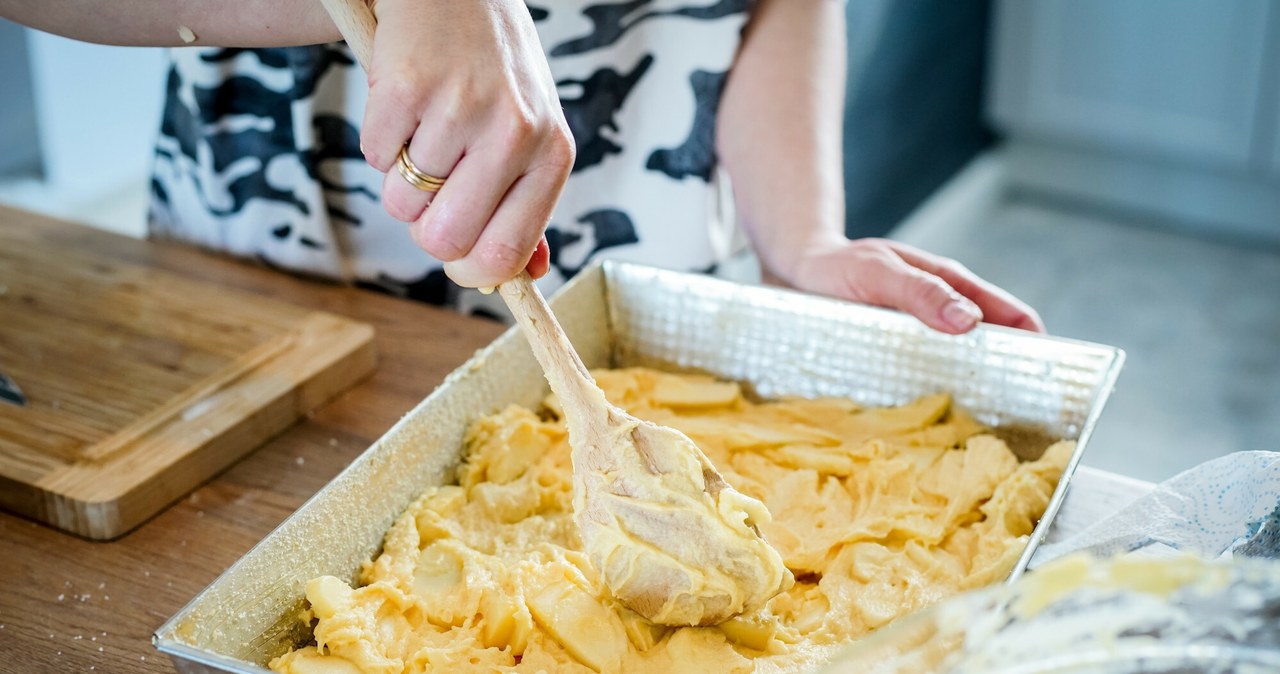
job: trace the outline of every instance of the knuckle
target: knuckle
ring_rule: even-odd
[[[850,246],[854,255],[857,259],[883,265],[892,263],[901,260],[886,244],[883,240],[872,238],[859,238],[851,241]]]
[[[529,251],[524,251],[506,241],[491,241],[484,243],[478,253],[478,262],[484,267],[505,278],[512,276],[521,270],[526,263]]]
[[[441,120],[446,128],[456,129],[464,124],[474,116],[474,112],[482,105],[471,87],[463,85],[453,90],[449,96],[441,112]]]
[[[893,297],[893,285],[887,281],[894,278],[898,271],[887,257],[876,255],[870,255],[850,268],[850,294],[852,299],[882,306],[891,306],[896,304]]]
[[[361,151],[367,162],[372,166],[381,172],[385,173],[390,169],[391,162],[383,156],[380,150],[380,140],[373,131],[362,131],[360,138]]]
[[[576,160],[576,142],[565,124],[558,124],[549,139],[547,150],[548,159],[552,164],[566,174],[571,170]]]
[[[940,264],[941,269],[956,277],[967,277],[974,276],[973,272],[964,264],[953,259],[944,259]]]
[[[419,223],[410,223],[408,228],[410,236],[415,245],[425,250],[425,247],[422,235],[422,229]]]
[[[461,243],[452,234],[447,227],[438,225],[424,224],[418,238],[418,243],[420,247],[437,259],[444,262],[451,262],[465,257],[470,251],[469,247]]]
[[[404,222],[411,222],[416,219],[416,214],[412,213],[409,207],[402,203],[398,199],[390,198],[384,198],[384,207],[388,214],[397,220]]]
[[[383,205],[388,214],[401,222],[411,222],[417,219],[423,210],[421,204],[411,203],[411,199],[400,190],[383,187]]]
[[[370,85],[373,100],[371,104],[381,104],[391,106],[407,114],[417,111],[425,99],[425,88],[412,73],[409,69],[399,68]]]
[[[936,278],[922,272],[918,272],[912,275],[906,299],[912,306],[925,307],[940,306],[952,300],[952,293],[947,285]]]
[[[515,151],[526,148],[542,133],[540,122],[528,111],[520,109],[515,109],[505,114],[502,124],[502,137],[504,146],[509,150]]]
[[[882,238],[874,237],[858,238],[854,243],[869,255],[885,259],[900,259],[888,241]]]
[[[898,276],[903,272],[904,268],[902,261],[886,249],[878,248],[867,248],[862,264],[866,267],[869,277],[874,278],[878,277],[891,278]]]

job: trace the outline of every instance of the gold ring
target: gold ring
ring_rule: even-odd
[[[438,178],[425,173],[418,169],[409,158],[407,143],[399,152],[397,164],[399,172],[408,183],[417,189],[428,192],[438,192],[443,186],[446,178]]]

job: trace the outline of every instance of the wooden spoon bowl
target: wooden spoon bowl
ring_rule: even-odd
[[[498,288],[527,337],[560,403],[568,427],[574,471],[574,512],[588,556],[601,575],[603,584],[619,601],[652,622],[669,625],[711,625],[756,609],[794,581],[777,552],[761,537],[755,524],[770,520],[764,504],[732,488],[693,441],[680,431],[641,420],[608,402],[576,354],[527,272]]]
[[[529,275],[523,272],[498,288],[521,326],[554,392],[559,396],[569,431],[574,469],[574,511],[588,556],[600,572],[605,587],[622,603],[654,623],[673,625],[706,625],[719,623],[739,613],[753,610],[794,582],[778,553],[761,538],[754,524],[769,520],[765,505],[731,488],[693,442],[681,432],[636,419],[608,402],[577,355]],[[376,19],[362,0],[321,0],[362,66],[369,69]]]

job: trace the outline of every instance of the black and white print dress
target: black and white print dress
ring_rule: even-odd
[[[359,148],[359,127],[367,97],[367,80],[344,44],[254,50],[189,48],[174,50],[154,171],[151,233],[255,259],[278,268],[357,283],[437,304],[482,302],[477,294],[461,294],[445,277],[439,264],[411,242],[406,225],[386,215],[378,199],[384,176],[366,163]],[[576,164],[547,231],[553,269],[538,285],[549,293],[593,259],[608,257],[685,270],[709,270],[732,252],[734,227],[727,191],[715,168],[714,124],[720,93],[738,49],[751,0],[632,0],[625,2],[543,0],[529,5],[577,146]]]

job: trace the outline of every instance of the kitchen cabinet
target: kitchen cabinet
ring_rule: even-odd
[[[27,41],[23,28],[0,18],[0,91],[5,91],[5,103],[0,108],[0,146],[5,150],[0,155],[0,179],[11,176],[29,177],[38,175],[41,167],[39,149],[36,139],[37,130],[35,109],[31,100],[32,85],[27,53]]]
[[[1165,155],[1195,162],[1218,162],[1243,168],[1251,158],[1263,88],[1262,75],[1270,5],[1266,0],[1228,0],[1216,3],[1197,0],[1049,0],[1001,3],[997,18],[996,86],[992,111],[997,121],[1009,130],[1133,152]]]
[[[1272,60],[1273,67],[1271,81],[1271,109],[1270,132],[1272,147],[1269,165],[1269,171],[1271,175],[1280,176],[1280,46],[1276,47],[1272,53],[1276,55]],[[1275,32],[1280,35],[1280,27]],[[1276,41],[1280,45],[1280,36]],[[1275,22],[1280,23],[1280,18]],[[1280,14],[1279,8],[1276,14]]]
[[[1234,237],[1280,242],[1280,2],[1267,0],[1048,0],[1000,0],[994,13],[988,106],[989,120],[1008,138],[1011,182],[1015,185],[1140,212],[1187,227]]]

